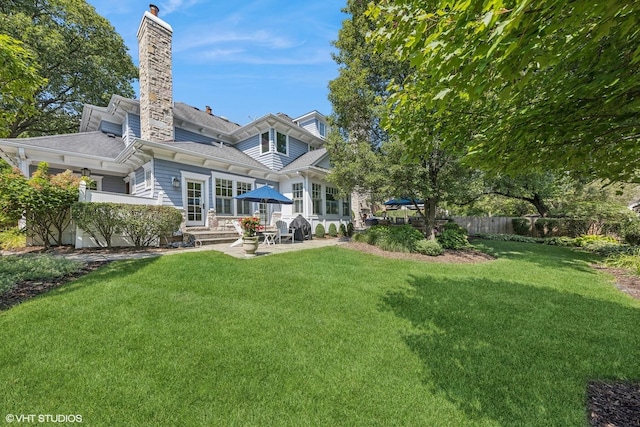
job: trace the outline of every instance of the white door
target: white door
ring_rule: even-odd
[[[205,226],[204,208],[205,202],[204,198],[205,196],[203,191],[204,185],[203,181],[186,180],[186,205],[187,217],[186,226]]]

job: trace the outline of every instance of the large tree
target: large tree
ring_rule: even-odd
[[[638,180],[636,166],[640,160],[640,33],[640,3],[634,0],[600,1],[591,2],[568,0],[496,0],[482,1],[454,0],[382,0],[369,8],[370,17],[376,20],[376,28],[370,35],[381,51],[395,52],[399,61],[410,61],[414,71],[408,78],[398,79],[390,85],[386,105],[387,131],[408,135],[416,131],[415,114],[443,123],[441,134],[445,146],[468,140],[466,158],[474,164],[494,171],[566,170],[593,177],[615,180]],[[413,151],[420,153],[424,148],[425,141],[406,139]]]
[[[105,105],[113,94],[134,97],[132,82],[137,76],[137,69],[133,64],[123,40],[108,21],[96,13],[94,8],[83,0],[5,0],[0,3],[0,32],[20,41],[33,57],[33,66],[47,82],[35,94],[32,101],[26,98],[16,108],[15,118],[6,126],[6,133],[9,137],[28,136],[73,132],[77,131],[83,103]]]
[[[0,34],[0,137],[8,137],[10,126],[16,119],[19,114],[25,117],[34,114],[33,102],[36,94],[47,81],[39,75],[33,57],[29,51],[24,48],[21,42],[5,34]]]
[[[350,19],[345,20],[335,43],[338,51],[334,57],[339,66],[339,76],[330,83],[330,99],[333,105],[332,125],[339,131],[332,134],[327,145],[333,166],[329,179],[346,194],[354,190],[368,193],[380,201],[385,197],[405,197],[425,201],[426,233],[431,236],[435,224],[436,208],[441,201],[463,196],[472,186],[457,185],[468,182],[463,178],[474,174],[458,162],[459,153],[451,146],[446,150],[439,148],[438,123],[420,120],[420,130],[400,138],[393,132],[385,132],[380,125],[381,109],[388,94],[387,87],[392,80],[404,81],[412,72],[407,61],[398,61],[393,52],[377,51],[365,35],[375,29],[375,23],[366,15],[367,3],[359,0],[349,0],[345,12],[351,15]],[[406,157],[406,141],[429,140],[419,154],[413,158]]]

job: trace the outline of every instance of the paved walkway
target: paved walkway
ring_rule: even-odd
[[[85,261],[83,262],[137,259],[194,252],[209,251],[218,251],[234,257],[241,258],[252,259],[245,256],[242,246],[230,247],[229,243],[222,244],[206,245],[195,248],[188,248],[166,249],[160,250],[156,249],[135,251],[109,252],[100,250],[84,252],[80,251],[76,252],[61,254],[64,258]],[[257,257],[278,253],[316,248],[330,246],[334,246],[346,243],[349,239],[327,238],[322,239],[316,239],[293,243],[281,243],[273,245],[260,244],[257,251]]]

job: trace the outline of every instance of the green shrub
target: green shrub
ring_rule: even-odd
[[[355,242],[362,242],[367,243],[367,239],[366,232],[357,232],[352,235],[352,240]]]
[[[437,240],[428,240],[424,239],[417,242],[415,248],[416,252],[426,255],[431,256],[438,256],[443,254],[444,250]]]
[[[576,246],[576,243],[574,238],[566,237],[567,236],[563,236],[559,237],[552,237],[543,239],[543,244],[551,245],[556,246],[572,247]]]
[[[530,221],[526,218],[512,218],[512,225],[514,232],[518,235],[525,236],[530,234]]]
[[[404,226],[384,227],[386,229],[385,233],[378,237],[377,246],[384,250],[394,252],[415,252],[416,245],[418,241],[424,240],[422,233],[409,225],[402,225]]]
[[[630,249],[625,253],[617,254],[609,256],[605,261],[605,265],[610,267],[623,268],[631,269],[636,275],[640,275],[640,248],[636,247],[631,249]]]
[[[155,243],[159,243],[159,239],[166,237],[178,230],[182,221],[182,215],[180,211],[170,206],[140,205],[122,205],[122,230],[128,237],[133,245],[137,247],[146,246],[150,246]]]
[[[21,248],[26,246],[26,233],[24,229],[20,230],[17,226],[0,232],[0,248],[4,250],[9,250],[14,249]]]
[[[389,227],[385,226],[375,225],[377,226],[372,226],[365,232],[366,241],[368,244],[377,246],[381,241],[385,239],[389,232]]]
[[[352,222],[348,223],[346,228],[347,230],[347,236],[351,237],[352,236],[354,235],[355,228]]]
[[[441,246],[446,249],[458,250],[463,248],[469,246],[469,243],[466,234],[452,229],[448,229],[450,230],[445,230],[438,234],[437,239]]]
[[[315,229],[315,236],[318,238],[324,238],[325,236],[325,227],[321,224],[317,224],[316,228]]]
[[[83,203],[77,202],[72,207],[72,217],[78,227],[86,232],[102,247],[112,247],[112,237],[116,234],[121,232],[123,224],[123,217],[125,205],[113,203]]]
[[[576,246],[581,247],[585,247],[597,245],[601,244],[605,244],[618,243],[615,239],[611,237],[599,235],[582,235],[574,239]]]
[[[341,223],[338,229],[338,236],[343,237],[347,235],[347,229],[345,225],[346,224]]]
[[[442,231],[449,230],[454,231],[461,234],[468,235],[468,230],[460,225],[452,221],[449,221],[442,226]]]
[[[625,221],[620,228],[620,234],[625,243],[632,245],[640,245],[640,220],[636,219]]]
[[[542,239],[525,236],[514,234],[501,234],[483,233],[479,233],[474,236],[480,239],[502,241],[510,241],[528,243],[542,243]]]
[[[330,223],[328,230],[328,235],[331,237],[337,237],[338,232],[335,223]]]

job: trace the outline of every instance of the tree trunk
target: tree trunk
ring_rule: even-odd
[[[541,217],[547,217],[549,214],[549,210],[545,203],[540,195],[536,193],[533,198],[529,200],[534,206],[537,210]]]
[[[435,198],[432,197],[425,200],[425,237],[430,240],[435,239],[435,222],[437,202]]]

